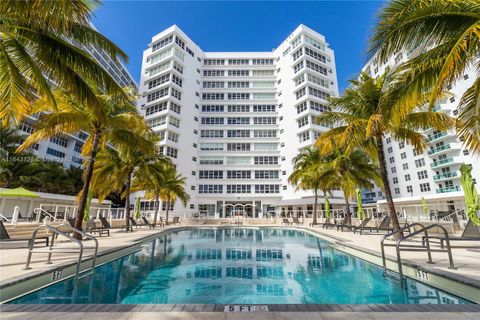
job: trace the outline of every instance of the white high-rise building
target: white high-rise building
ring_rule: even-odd
[[[292,171],[292,160],[302,148],[313,145],[318,134],[328,129],[315,123],[315,116],[329,109],[327,98],[338,95],[334,53],[322,35],[301,24],[275,49],[270,52],[203,52],[178,26],[173,26],[154,36],[143,56],[140,90],[142,96],[139,102],[139,110],[144,114],[149,126],[159,134],[161,152],[172,159],[180,173],[187,177],[187,189],[192,196],[186,209],[178,203],[174,208],[174,214],[179,215],[202,212],[222,217],[230,216],[233,210],[245,211],[248,216],[256,216],[281,208],[285,210],[312,209],[313,199],[311,192],[296,192],[288,182],[288,177]],[[343,202],[341,194],[335,193],[331,203]],[[152,203],[146,201],[141,205],[147,210]]]
[[[88,133],[80,132],[74,135],[66,135],[54,137],[47,140],[42,140],[30,148],[36,156],[47,160],[60,162],[66,167],[74,166],[78,167],[82,165],[82,159],[80,155],[81,150],[85,141],[88,137]],[[120,62],[116,62],[106,53],[92,46],[83,48],[89,52],[96,61],[100,63],[107,72],[114,78],[117,83],[123,87],[132,87],[136,88],[136,84],[124,65]],[[38,119],[35,115],[27,117],[20,125],[18,133],[26,137],[34,132],[34,125]]]
[[[392,195],[395,201],[399,203],[405,202],[422,197],[449,204],[450,210],[454,208],[453,199],[461,200],[463,193],[460,181],[460,166],[464,163],[472,166],[472,176],[477,182],[477,189],[480,195],[480,158],[471,154],[462,144],[457,137],[454,129],[440,132],[429,129],[424,132],[428,142],[428,149],[423,153],[417,153],[412,146],[402,141],[396,141],[390,136],[384,137],[384,150]],[[439,102],[433,110],[435,112],[442,112],[454,117],[458,114],[457,108],[461,98],[466,90],[472,85],[476,77],[475,71],[467,70],[460,81],[449,89],[452,96]],[[386,60],[381,62],[375,55],[365,66],[362,70],[374,77],[380,76],[388,68],[392,69],[414,56],[421,47],[415,50],[400,52]],[[374,202],[386,198],[379,187],[372,190],[364,190],[362,199],[366,202]]]

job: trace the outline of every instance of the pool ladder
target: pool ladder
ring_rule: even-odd
[[[79,230],[67,224],[61,224],[56,227],[49,225],[41,225],[33,233],[29,246],[29,250],[26,263],[25,270],[31,269],[30,265],[31,259],[33,253],[48,253],[47,264],[51,264],[51,257],[54,252],[61,253],[78,253],[78,257],[76,265],[74,281],[74,287],[76,287],[79,278],[80,268],[82,261],[84,249],[94,249],[94,253],[92,258],[91,273],[93,274],[95,270],[98,248],[98,241],[96,237],[81,230]],[[33,249],[38,232],[42,229],[46,229],[52,233],[52,238],[49,244],[49,249]],[[55,238],[60,234],[78,245],[78,249],[66,248],[53,248]],[[69,232],[75,233],[75,232],[80,234],[84,237],[93,240],[95,247],[84,247],[82,241],[73,237]],[[60,226],[69,230],[67,232],[60,230]]]
[[[404,287],[404,280],[401,256],[401,251],[422,252],[427,252],[428,259],[427,263],[433,264],[431,252],[447,252],[449,260],[449,269],[455,269],[451,249],[448,233],[444,227],[438,224],[434,224],[427,226],[425,226],[419,223],[411,223],[413,224],[406,225],[398,230],[384,235],[381,240],[381,250],[384,272],[384,276],[387,276],[387,272],[385,252],[385,247],[396,247],[397,264],[400,282],[401,286]],[[428,235],[428,231],[433,228],[440,228],[445,236],[446,249],[439,249],[431,248]],[[422,245],[404,244],[404,241],[412,238],[423,233]],[[395,244],[391,243],[385,243],[386,239],[395,235],[400,234],[408,230],[409,234],[398,239]],[[421,228],[415,231],[415,226],[419,227]],[[411,228],[413,228],[414,232],[411,232]]]

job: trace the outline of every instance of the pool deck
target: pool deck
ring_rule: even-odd
[[[194,310],[187,312],[175,309],[171,311],[162,310],[161,319],[292,319],[341,319],[345,318],[360,319],[433,319],[477,319],[480,308],[453,310],[449,311],[436,309],[408,310],[406,306],[400,306],[405,312],[384,312],[380,309],[373,312],[369,309],[364,310],[346,309],[303,312],[302,310],[287,312],[280,312],[276,311],[257,313],[248,313],[198,312]],[[73,264],[76,260],[74,254],[57,253],[53,255],[52,264],[45,264],[46,254],[33,254],[30,270],[23,270],[28,251],[24,242],[0,243],[0,288],[40,274],[44,274],[60,267]],[[460,282],[466,283],[480,289],[480,249],[454,248],[453,257],[456,269],[452,270],[448,268],[448,259],[446,253],[432,253],[434,264],[427,264],[426,252],[402,252],[403,264],[411,264],[415,266]],[[2,319],[15,319],[20,317],[24,319],[62,319],[67,316],[72,319],[100,318],[105,319],[144,319],[157,318],[155,308],[148,309],[129,309],[122,305],[118,305],[122,312],[105,313],[100,310],[86,312],[82,310],[69,309],[68,312],[62,310],[69,305],[58,306],[45,309],[37,305],[25,305],[26,309],[18,309],[2,304],[0,308]],[[338,231],[332,229],[326,230],[319,227],[311,228],[306,221],[304,226],[298,227],[316,233],[334,242],[338,249],[356,249],[378,257],[380,253],[380,243],[381,235],[367,234],[362,235]],[[173,227],[151,230],[144,227],[135,229],[133,233],[126,233],[119,230],[113,230],[110,237],[99,237],[99,255],[134,246],[147,238],[165,230],[178,228],[178,225]],[[263,221],[258,221],[253,224],[246,224],[246,226],[280,226]],[[391,258],[395,256],[394,248],[386,247],[387,257]],[[58,246],[72,247],[72,243],[59,243]],[[197,227],[220,226],[202,224]],[[184,224],[180,227],[195,226],[190,224]],[[92,242],[88,240],[85,245],[90,246]],[[470,245],[469,241],[460,245]]]

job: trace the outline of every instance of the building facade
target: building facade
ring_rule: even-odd
[[[313,145],[318,134],[328,129],[315,123],[315,116],[329,109],[327,98],[338,95],[334,53],[326,42],[325,37],[301,24],[275,49],[270,52],[204,52],[178,26],[173,26],[154,36],[143,56],[140,90],[139,110],[143,113],[149,125],[160,137],[160,152],[171,158],[180,173],[187,178],[187,189],[192,197],[186,209],[177,203],[173,213],[178,215],[201,212],[222,217],[229,217],[237,210],[255,218],[282,206],[286,208],[297,205],[305,209],[312,208],[313,200],[311,192],[296,192],[288,182],[288,177],[292,171],[292,160],[302,148]],[[144,201],[143,210],[152,204]]]
[[[44,159],[60,162],[66,167],[74,166],[78,167],[82,165],[82,160],[80,156],[81,150],[85,141],[88,137],[87,132],[80,132],[74,135],[66,135],[54,137],[47,140],[43,140],[31,147],[31,151],[37,156]],[[92,46],[82,47],[92,55],[92,56],[115,80],[119,84],[123,87],[137,87],[135,82],[124,65],[119,62],[112,60],[108,54]],[[19,125],[19,133],[26,137],[34,132],[34,125],[38,119],[36,116],[29,116]]]
[[[465,163],[472,166],[472,175],[476,182],[480,181],[480,158],[471,154],[469,150],[465,148],[457,137],[454,129],[440,132],[430,129],[424,132],[428,145],[427,151],[419,153],[410,145],[403,141],[397,141],[392,137],[384,136],[384,150],[392,195],[395,201],[401,203],[413,199],[419,200],[423,197],[428,200],[433,200],[438,203],[451,203],[450,209],[454,208],[452,199],[462,197],[463,193],[460,181],[460,166]],[[453,117],[457,116],[458,112],[457,108],[463,94],[473,83],[476,77],[474,70],[467,70],[461,79],[455,85],[448,89],[452,96],[438,102],[433,111],[445,113]],[[385,61],[380,61],[375,55],[362,70],[374,77],[381,75],[388,68],[392,69],[416,55],[421,48],[415,50],[399,52]],[[364,190],[362,194],[364,202],[384,202],[385,196],[379,187],[372,190]],[[480,184],[476,183],[477,189],[480,194]]]

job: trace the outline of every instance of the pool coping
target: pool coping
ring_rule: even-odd
[[[268,311],[249,311],[254,313],[261,312],[381,312],[385,313],[396,312],[406,313],[415,312],[429,312],[446,313],[469,312],[480,313],[480,305],[470,304],[457,304],[453,305],[443,304],[426,304],[422,305],[418,304],[250,304],[246,305],[238,304],[229,305],[225,304],[39,304],[2,304],[0,307],[0,312],[66,312],[70,313],[75,312],[149,312],[225,312],[231,306],[257,307],[268,308]]]
[[[194,226],[175,226],[159,230],[159,232],[132,240],[133,243],[125,247],[119,247],[106,249],[97,255],[98,261],[110,255],[116,256],[107,259],[107,261],[97,264],[97,266],[107,263],[119,257],[134,252],[137,247],[150,239],[156,238],[165,233],[177,230],[190,229],[217,228],[231,228],[237,226],[229,225],[198,225]],[[254,229],[263,227],[297,229],[318,236],[333,244],[353,249],[377,258],[381,258],[381,254],[373,250],[357,246],[341,238],[323,233],[319,230],[311,227],[303,226],[246,225],[241,227]],[[480,281],[475,279],[445,271],[426,267],[407,260],[403,259],[401,264],[404,266],[424,271],[448,280],[460,283],[480,291]],[[29,280],[38,279],[49,275],[53,272],[69,268],[73,269],[77,262],[73,261],[72,262],[61,264],[48,269],[30,273],[27,275],[14,277],[0,282],[0,291],[24,283]],[[29,293],[51,285],[57,282],[63,281],[74,274],[68,274],[56,280],[50,282],[38,287],[33,290],[26,291],[11,297],[4,298],[0,296],[0,306],[4,306],[6,302],[10,301]],[[390,255],[386,255],[387,262],[392,262],[396,264],[396,258]],[[81,262],[84,268],[89,265],[90,257]],[[351,251],[347,253],[356,256]],[[378,265],[379,264],[368,260],[371,263]],[[415,281],[425,282],[419,280],[414,278]],[[473,301],[471,298],[462,298]],[[449,292],[443,288],[439,289]],[[458,296],[458,292],[453,294]],[[472,302],[479,303],[477,300]],[[430,285],[432,283],[424,282]],[[314,310],[317,311],[325,311],[323,310]],[[118,255],[121,251],[122,255]],[[387,269],[390,269],[387,264]]]

